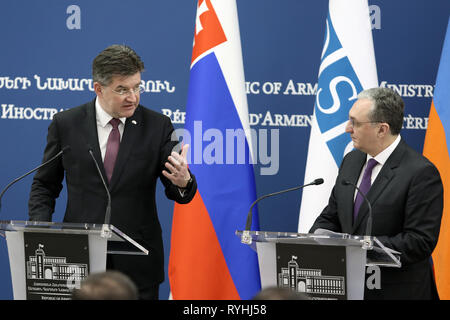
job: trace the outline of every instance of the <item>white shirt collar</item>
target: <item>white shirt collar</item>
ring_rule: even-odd
[[[400,135],[398,135],[394,142],[376,156],[374,157],[369,156],[371,155],[367,155],[366,163],[369,159],[373,158],[380,164],[383,166],[392,153],[398,145],[401,139]]]
[[[101,106],[98,98],[97,97],[95,103],[96,115],[97,123],[102,127],[106,127],[106,126],[113,117],[106,112]],[[123,118],[119,118],[122,124],[125,124],[126,119],[124,116]]]

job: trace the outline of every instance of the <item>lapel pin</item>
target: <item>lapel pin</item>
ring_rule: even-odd
[[[132,124],[136,125],[138,123],[134,120],[130,121],[132,122]]]

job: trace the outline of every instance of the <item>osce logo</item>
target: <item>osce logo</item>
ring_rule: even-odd
[[[362,91],[362,87],[338,38],[332,24],[329,15],[326,22],[327,29],[324,47],[319,72],[318,88],[314,110],[319,128],[338,167],[345,153],[346,149],[351,148],[351,139],[349,135],[345,133],[345,126],[348,120],[348,113],[357,96],[358,92]]]

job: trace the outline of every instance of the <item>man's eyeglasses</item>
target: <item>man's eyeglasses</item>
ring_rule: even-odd
[[[351,127],[356,128],[354,127],[359,127],[366,123],[384,123],[381,121],[357,121],[354,119],[350,119],[348,120]]]
[[[136,95],[139,94],[143,93],[145,90],[143,86],[138,86],[140,87],[132,88],[121,88],[117,90],[111,89],[111,91],[121,96],[128,95],[129,95],[132,93]]]

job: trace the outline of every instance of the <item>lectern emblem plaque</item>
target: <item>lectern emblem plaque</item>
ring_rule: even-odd
[[[88,238],[84,235],[75,235],[44,233],[24,233],[25,253],[26,288],[27,296],[27,300],[70,300],[71,292],[89,273],[89,261]]]
[[[277,243],[277,282],[279,287],[289,288],[295,291],[305,293],[313,299],[347,299],[346,286],[346,258],[345,248],[334,246],[320,246]]]

